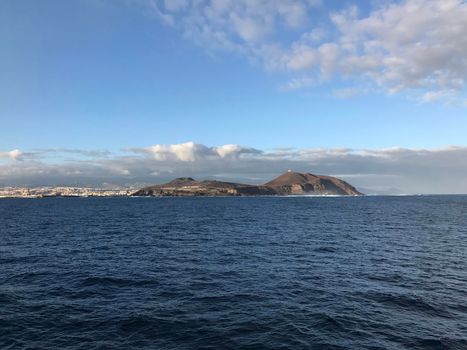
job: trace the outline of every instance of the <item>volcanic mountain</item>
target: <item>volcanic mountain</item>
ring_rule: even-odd
[[[143,188],[134,193],[133,196],[253,196],[262,195],[266,196],[277,195],[363,195],[356,188],[344,181],[334,177],[322,175],[316,175],[308,173],[301,173],[293,172],[289,171],[263,185],[252,185],[211,180],[197,181],[189,177],[175,179],[168,183],[159,185],[155,185]]]
[[[334,177],[322,175],[316,175],[309,173],[302,173],[294,172],[289,170],[289,171],[272,180],[264,185],[275,190],[279,195],[300,195],[305,194],[328,195],[363,195],[357,189],[348,183],[340,179]]]

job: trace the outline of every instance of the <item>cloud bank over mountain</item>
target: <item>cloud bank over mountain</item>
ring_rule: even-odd
[[[373,6],[368,8],[368,2],[342,2],[341,7],[334,9],[324,6],[325,1],[308,0],[133,0],[145,4],[160,21],[180,32],[182,36],[210,52],[238,54],[287,79],[282,87],[287,90],[300,89],[332,83],[342,86],[334,91],[337,97],[345,98],[374,91],[391,94],[403,92],[423,103],[437,101],[467,105],[466,87],[467,69],[467,2],[460,0],[424,0],[374,1]]]
[[[0,185],[20,185],[24,186],[47,185],[86,185],[101,186],[105,184],[128,185],[139,183],[152,184],[164,182],[175,177],[188,176],[200,179],[206,178],[239,181],[253,184],[264,183],[288,169],[304,172],[337,176],[351,183],[364,192],[371,193],[467,193],[467,147],[449,147],[437,149],[413,149],[401,148],[379,149],[350,149],[346,148],[326,149],[302,149],[290,148],[263,150],[232,144],[211,147],[191,142],[181,144],[163,145],[159,144],[142,148],[126,148],[118,152],[112,152],[100,150],[79,150],[55,149],[28,151],[17,150],[0,152]]]

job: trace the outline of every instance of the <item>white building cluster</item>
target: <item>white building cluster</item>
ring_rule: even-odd
[[[128,188],[123,188],[107,189],[83,187],[36,187],[32,188],[16,187],[4,187],[0,189],[0,198],[32,198],[55,197],[101,197],[124,196],[129,196],[133,191]]]

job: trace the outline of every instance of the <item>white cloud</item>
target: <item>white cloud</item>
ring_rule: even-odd
[[[154,0],[147,0],[147,3],[152,12],[156,15],[156,17],[164,23],[168,25],[173,26],[175,23],[173,15],[169,13],[165,13],[160,10],[158,5],[156,1]]]
[[[186,143],[166,145],[157,144],[153,146],[145,148],[131,148],[126,150],[131,152],[148,154],[158,161],[170,161],[193,162],[203,160],[214,160],[222,158],[237,158],[242,155],[262,153],[261,151],[251,148],[244,147],[234,144],[228,144],[216,147],[210,147],[192,142],[186,142]]]
[[[16,150],[13,150],[5,152],[0,152],[0,158],[7,158],[15,160],[22,160],[22,158],[24,155],[24,153],[18,149],[14,149]]]
[[[192,142],[187,143],[170,145],[155,145],[150,147],[146,150],[157,160],[169,160],[188,161],[192,162],[199,159],[204,156],[210,153],[209,149],[203,145],[196,144]]]
[[[286,28],[291,30],[301,28],[309,22],[308,10],[321,5],[321,1],[311,0],[306,1],[302,0],[200,0],[166,0],[160,3],[153,0],[148,0],[150,6],[156,15],[166,23],[175,24],[185,36],[192,39],[197,43],[209,49],[220,49],[246,52],[251,51],[249,45],[259,45],[277,32],[280,27]]]
[[[281,86],[282,90],[287,91],[298,90],[315,85],[316,85],[316,81],[312,78],[304,76],[302,77],[294,78],[290,79],[287,83]]]
[[[381,192],[404,193],[467,193],[467,147],[448,147],[437,149],[409,149],[397,147],[386,149],[353,149],[345,148],[323,149],[319,148],[307,149],[284,148],[265,151],[233,144],[212,147],[192,142],[169,145],[157,145],[145,148],[126,149],[126,153],[109,155],[102,151],[90,152],[94,156],[83,159],[82,152],[74,151],[67,160],[58,160],[54,158],[55,151],[42,151],[41,158],[25,157],[23,161],[0,164],[0,185],[60,185],[64,184],[99,185],[104,183],[125,184],[144,183],[148,184],[165,182],[175,177],[190,176],[201,179],[217,177],[218,179],[238,181],[249,183],[263,183],[288,169],[319,174],[340,174],[351,183],[369,193]]]
[[[452,90],[443,90],[439,91],[428,91],[423,94],[420,98],[421,103],[427,103],[436,101],[441,100],[446,100],[444,101],[450,100],[455,101],[456,99],[456,91]]]
[[[340,33],[338,40],[344,60],[341,69],[349,73],[366,74],[380,86],[389,91],[397,91],[405,89],[460,89],[464,88],[467,71],[467,10],[467,4],[460,0],[435,1],[431,0],[408,0],[388,5],[371,13],[367,18],[355,18],[355,14],[343,13],[334,15],[333,20]]]
[[[407,0],[388,2],[378,2],[379,6],[366,14],[360,16],[358,4],[332,13],[318,21],[312,15],[316,6],[321,6],[321,1],[291,0],[165,0],[165,6],[150,0],[157,17],[180,30],[184,36],[210,51],[229,51],[246,56],[249,60],[262,63],[266,69],[281,70],[297,81],[305,77],[324,83],[345,78],[357,86],[362,83],[373,85],[373,90],[391,94],[406,91],[414,92],[420,95],[420,99],[426,101],[453,99],[453,93],[464,101],[467,74],[467,3],[462,0]]]
[[[188,1],[186,0],[164,0],[165,9],[167,9],[168,11],[177,12],[186,9],[188,5]]]
[[[254,148],[240,146],[235,144],[227,144],[225,145],[213,148],[213,150],[222,158],[237,158],[242,155],[257,155],[262,153],[263,152]]]

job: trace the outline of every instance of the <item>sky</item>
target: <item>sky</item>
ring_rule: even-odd
[[[368,193],[467,193],[467,2],[459,0],[141,0],[1,0],[0,5],[0,186],[21,185],[121,185],[159,183],[179,175],[261,183],[288,169],[340,176]]]

